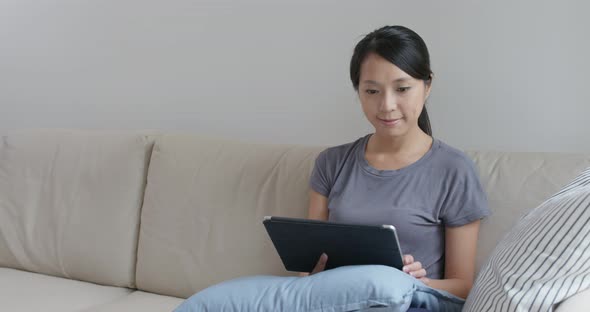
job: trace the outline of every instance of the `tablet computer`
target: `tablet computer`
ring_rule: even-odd
[[[287,271],[304,272],[311,272],[317,263],[322,253],[327,253],[328,259],[326,269],[349,265],[378,264],[390,266],[401,270],[403,266],[402,254],[395,227],[391,225],[374,226],[370,225],[346,224],[315,220],[269,216],[265,216],[263,223]]]

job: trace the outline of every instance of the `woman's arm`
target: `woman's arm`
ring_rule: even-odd
[[[324,221],[328,220],[329,213],[328,206],[328,199],[324,196],[313,190],[309,190],[309,196],[308,219],[322,220]],[[326,262],[327,262],[327,257],[321,257],[315,267],[313,273],[323,270]],[[298,273],[301,277],[310,275],[308,273]]]
[[[324,221],[328,220],[329,213],[328,206],[328,198],[313,190],[309,190],[309,199],[308,218],[311,219],[320,220]]]
[[[433,288],[444,290],[462,298],[466,298],[472,287],[475,274],[475,261],[480,220],[458,227],[445,227],[445,279],[436,279],[420,278],[424,283]]]

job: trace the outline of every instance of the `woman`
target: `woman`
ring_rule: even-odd
[[[444,290],[463,298],[467,297],[474,279],[476,248],[480,220],[489,214],[486,196],[482,188],[473,163],[465,154],[433,137],[425,104],[431,90],[433,77],[427,48],[421,37],[410,29],[400,26],[387,26],[371,32],[356,45],[350,65],[350,73],[353,86],[358,94],[365,116],[375,129],[374,133],[365,136],[351,143],[330,148],[319,154],[310,180],[309,218],[346,223],[379,224],[393,224],[397,229],[404,258],[403,270],[431,287]],[[312,273],[322,271],[330,255],[323,254]]]

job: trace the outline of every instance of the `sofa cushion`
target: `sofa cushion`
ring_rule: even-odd
[[[563,301],[556,306],[555,312],[572,312],[583,311],[587,310],[590,305],[590,288],[586,289],[588,290],[583,291],[572,296]]]
[[[138,255],[137,282],[139,287],[145,290],[184,298],[210,285],[238,276],[262,274],[285,274],[284,269],[260,223],[263,215],[276,215],[306,217],[309,177],[315,158],[324,147],[309,147],[243,143],[210,138],[199,138],[194,136],[169,135],[160,138],[152,156],[142,217]],[[538,153],[477,152],[466,152],[477,164],[482,182],[488,194],[492,216],[482,222],[478,245],[477,266],[478,270],[501,238],[528,209],[537,205],[583,168],[590,165],[590,155],[580,154]]]
[[[555,304],[590,287],[590,225],[590,167],[571,182],[536,208],[528,212],[501,241],[478,276],[466,302],[465,311],[550,311]]]
[[[126,132],[66,130],[40,130],[36,131],[24,131],[2,136],[0,140],[0,267],[8,267],[108,285],[134,287],[136,252],[140,210],[143,197],[147,166],[153,142],[145,135]]]
[[[34,273],[5,268],[0,268],[0,310],[5,311],[16,311],[73,312],[78,312],[91,307],[101,305],[118,299],[124,297],[132,291],[128,289],[118,287],[102,286],[90,283],[55,277]]]
[[[467,155],[473,159],[478,168],[482,184],[488,196],[489,206],[493,214],[482,221],[478,241],[478,249],[476,259],[476,271],[479,271],[497,244],[523,214],[537,206],[567,183],[585,168],[590,166],[590,154],[544,153],[516,152],[467,151]]]
[[[82,312],[165,312],[172,311],[182,303],[183,299],[155,294],[140,291],[136,291],[114,301],[101,305],[92,307]]]
[[[138,251],[137,274],[137,288],[145,291],[185,298],[211,285],[230,279],[246,275],[283,275],[287,274],[262,224],[264,215],[275,215],[291,217],[303,217],[307,216],[308,196],[308,183],[314,160],[322,148],[244,143],[215,139],[206,139],[193,136],[171,135],[159,137],[156,141],[151,159],[142,216]]]

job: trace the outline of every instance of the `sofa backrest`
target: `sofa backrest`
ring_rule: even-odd
[[[492,215],[481,222],[476,263],[476,269],[478,272],[497,244],[524,214],[537,206],[568,183],[584,169],[590,167],[590,153],[586,154],[548,153],[496,152],[467,151],[467,155],[473,159],[478,168],[481,181],[486,191]]]
[[[156,140],[150,164],[144,203],[142,211],[137,268],[137,287],[142,290],[179,297],[188,297],[197,291],[224,280],[246,275],[266,274],[287,275],[262,224],[264,215],[275,215],[295,217],[307,217],[308,181],[314,160],[322,148],[242,143],[216,139],[199,138],[194,136],[171,135],[161,137]]]
[[[326,147],[318,147],[248,143],[186,135],[148,136],[147,132],[113,131],[43,130],[0,136],[0,267],[8,267],[108,285],[139,288],[148,291],[185,298],[210,285],[239,276],[259,274],[287,275],[261,223],[264,215],[305,217],[307,213],[309,178],[316,155]],[[477,257],[478,270],[498,242],[522,215],[539,204],[590,164],[590,154],[488,152],[468,151],[468,155],[476,162],[493,214],[482,222]]]
[[[136,252],[140,210],[143,197],[147,168],[153,141],[145,135],[125,132],[64,130],[39,130],[14,133],[0,136],[0,267],[7,267],[113,286],[134,287]]]
[[[308,201],[309,179],[316,155],[326,147],[313,147],[246,143],[193,136],[170,135],[157,138],[152,155],[142,216],[138,252],[137,275],[137,287],[142,290],[185,298],[213,284],[240,276],[261,274],[290,275],[284,269],[276,252],[261,223],[264,215],[306,217]],[[477,165],[484,186],[488,194],[492,216],[482,222],[479,240],[477,263],[478,270],[498,242],[524,212],[536,206],[584,168],[590,166],[590,154],[467,152]]]

